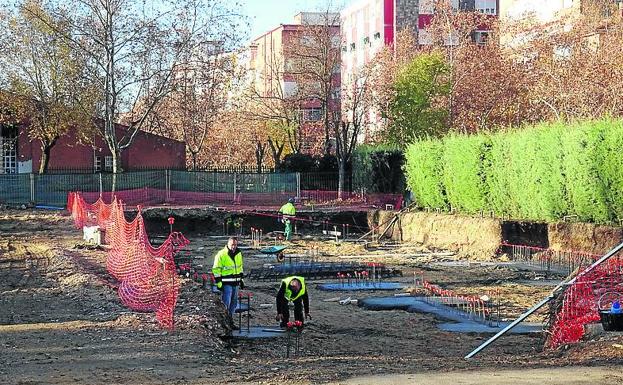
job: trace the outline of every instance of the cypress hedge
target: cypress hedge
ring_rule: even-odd
[[[519,130],[471,135],[451,135],[441,139],[422,139],[407,147],[405,169],[408,186],[419,206],[446,209],[451,207],[468,214],[493,211],[498,215],[505,215],[518,219],[547,220],[558,220],[568,215],[576,215],[580,220],[601,223],[607,223],[623,219],[623,158],[620,154],[623,147],[623,122],[619,120],[605,119],[569,124],[544,124]]]

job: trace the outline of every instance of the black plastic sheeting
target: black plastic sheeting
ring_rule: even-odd
[[[252,269],[247,277],[252,280],[261,281],[270,281],[279,280],[285,277],[295,275],[301,276],[307,279],[338,279],[337,274],[340,273],[354,275],[355,272],[367,271],[371,278],[374,271],[378,278],[386,278],[402,276],[402,271],[384,266],[375,266],[374,269],[370,266],[364,263],[344,262],[294,262],[288,263],[265,265],[262,268]]]
[[[363,291],[386,290],[399,290],[405,287],[404,285],[398,282],[360,282],[354,283],[333,283],[321,284],[317,286],[318,289],[328,291]]]

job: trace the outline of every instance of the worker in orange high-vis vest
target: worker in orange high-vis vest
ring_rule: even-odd
[[[309,296],[306,287],[304,278],[299,276],[291,276],[282,280],[276,299],[277,307],[277,313],[276,320],[280,322],[280,327],[286,327],[289,320],[289,310],[288,306],[289,302],[293,302],[294,306],[294,314],[295,320],[304,323],[303,310],[305,314],[305,318],[311,319],[309,308]]]

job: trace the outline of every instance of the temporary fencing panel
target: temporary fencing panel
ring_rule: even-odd
[[[85,199],[94,202],[100,197],[107,201],[112,201],[113,195],[128,205],[157,205],[165,203],[176,205],[224,205],[267,206],[282,205],[288,198],[295,197],[315,203],[337,202],[337,191],[311,190],[302,189],[301,175],[297,173],[239,173],[195,172],[171,170],[125,172],[117,174],[100,173],[96,174],[26,174],[0,175],[0,203],[64,206],[68,191],[81,191]],[[392,204],[395,209],[400,209],[402,198],[399,194],[357,194],[345,191],[342,197],[346,204],[361,203],[384,208],[386,204]]]
[[[2,174],[0,177],[0,203],[19,204],[24,204],[30,202],[32,197],[31,190],[31,174]]]
[[[126,222],[123,210],[123,204],[116,196],[111,203],[107,205],[100,197],[94,204],[87,204],[81,193],[69,193],[67,200],[67,206],[74,220],[76,228],[81,228],[86,225],[99,225],[101,229],[105,229],[105,240],[110,246],[106,263],[108,272],[120,281],[118,293],[122,303],[126,306],[137,311],[155,312],[159,324],[168,329],[173,329],[174,325],[173,315],[178,296],[179,286],[173,255],[190,242],[180,233],[171,233],[162,245],[156,248],[150,244],[140,209],[132,222]]]

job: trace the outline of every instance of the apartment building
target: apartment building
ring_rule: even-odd
[[[296,49],[296,45],[313,44],[313,38],[305,35],[309,27],[319,26],[328,28],[328,35],[333,36],[333,48],[336,52],[337,62],[331,76],[331,95],[327,103],[329,116],[340,109],[340,72],[339,57],[340,37],[339,14],[335,13],[311,12],[301,12],[295,16],[292,23],[280,25],[253,40],[249,48],[249,58],[250,80],[259,96],[270,97],[270,96],[287,97],[295,95],[299,89],[298,78],[294,72],[296,64],[293,53]],[[312,98],[300,102],[300,114],[303,124],[320,124],[325,117],[323,103],[316,99]]]
[[[517,20],[529,17],[533,17],[538,21],[544,23],[553,21],[563,13],[579,11],[581,0],[550,0],[546,1],[540,0],[499,0],[500,17],[501,21]]]
[[[427,29],[434,17],[435,12],[434,8],[435,0],[357,0],[341,12],[342,56],[342,82],[348,82],[354,79],[359,69],[371,61],[378,52],[385,46],[394,46],[397,33],[402,30],[408,29],[416,33],[418,45],[424,45],[431,44],[431,38]],[[497,18],[500,0],[452,0],[452,5],[455,10],[477,11]],[[369,120],[369,129],[362,134],[362,140],[373,136],[375,130],[381,127],[380,116],[371,110]],[[474,38],[477,42],[486,39],[487,30],[484,25],[481,30],[474,31]]]

